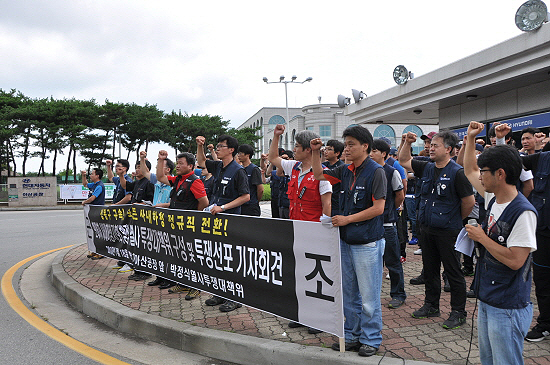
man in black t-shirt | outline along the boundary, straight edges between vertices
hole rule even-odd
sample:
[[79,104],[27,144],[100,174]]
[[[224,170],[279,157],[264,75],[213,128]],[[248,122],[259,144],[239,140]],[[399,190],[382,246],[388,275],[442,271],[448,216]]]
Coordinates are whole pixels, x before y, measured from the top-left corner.
[[[344,165],[344,162],[340,159],[342,155],[344,148],[344,144],[337,140],[334,139],[327,141],[326,146],[323,151],[324,156],[326,160],[322,165],[329,169],[333,169],[339,166]],[[331,197],[331,216],[339,215],[339,200],[341,187],[339,183],[332,185],[333,193]]]
[[[141,204],[147,203],[151,205],[154,199],[154,186],[144,175],[141,169],[141,164],[139,160],[135,166],[135,174],[136,179],[133,183],[125,180],[123,175],[121,176],[120,181],[121,187],[133,195],[130,202],[132,204],[136,203]],[[129,276],[128,279],[138,281],[145,280],[151,277],[151,274],[135,270],[134,273]],[[146,160],[145,163],[149,171],[151,168],[151,163]]]
[[[241,214],[241,205],[250,200],[250,194],[248,184],[248,178],[244,169],[233,160],[237,153],[238,145],[236,138],[227,135],[223,135],[218,138],[216,149],[217,161],[207,160],[204,151],[205,137],[199,135],[196,139],[197,143],[197,160],[198,166],[205,166],[213,176],[214,180],[214,186],[210,203],[213,205],[209,211],[214,215],[219,213],[234,214]],[[242,305],[237,303],[217,296],[213,296],[205,301],[205,305],[214,306],[221,304],[220,311],[225,312],[229,312],[241,307]]]
[[412,313],[413,318],[440,317],[439,304],[441,292],[440,268],[442,262],[451,288],[451,313],[448,319],[443,323],[443,327],[447,329],[457,328],[464,324],[466,319],[465,305],[466,301],[466,284],[461,269],[457,253],[454,248],[457,236],[462,227],[462,220],[468,216],[475,204],[473,189],[465,175],[463,168],[451,159],[451,155],[455,148],[458,141],[456,134],[452,132],[440,132],[432,137],[429,153],[432,162],[413,160],[411,156],[411,144],[416,141],[416,134],[409,132],[403,135],[400,149],[399,160],[402,166],[409,171],[413,171],[415,176],[423,181],[421,185],[419,212],[417,222],[420,226],[423,264],[425,279],[425,303],[420,309]]

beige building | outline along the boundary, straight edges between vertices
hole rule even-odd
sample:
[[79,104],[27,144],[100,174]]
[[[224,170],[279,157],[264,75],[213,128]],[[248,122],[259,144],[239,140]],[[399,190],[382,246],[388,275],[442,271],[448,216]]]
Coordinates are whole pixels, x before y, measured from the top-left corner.
[[[267,152],[271,143],[274,126],[278,124],[285,124],[286,130],[280,141],[280,147],[292,150],[295,142],[294,137],[299,131],[309,129],[320,135],[325,142],[331,139],[340,139],[345,128],[356,123],[349,117],[344,115],[344,109],[339,108],[337,104],[313,104],[298,108],[289,108],[290,122],[285,121],[286,108],[265,107],[261,109],[240,126],[237,128],[252,127],[262,127],[257,133],[261,137],[255,145],[256,153],[255,157],[259,158],[261,153]],[[375,138],[385,137],[389,139],[394,147],[399,140],[398,137],[405,132],[410,130],[416,133],[426,134],[433,130],[437,130],[437,126],[432,125],[402,124],[387,124],[376,123],[365,125],[371,132]],[[424,147],[420,141],[415,148],[419,151]]]

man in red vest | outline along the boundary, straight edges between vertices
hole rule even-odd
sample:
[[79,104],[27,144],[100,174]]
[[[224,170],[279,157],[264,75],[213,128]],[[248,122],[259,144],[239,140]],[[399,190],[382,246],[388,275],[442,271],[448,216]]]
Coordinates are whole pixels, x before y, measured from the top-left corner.
[[[286,176],[291,176],[288,186],[287,194],[290,202],[289,213],[289,218],[295,220],[314,221],[319,222],[320,218],[323,214],[331,216],[331,207],[332,185],[327,181],[320,181],[315,179],[312,169],[312,151],[310,145],[311,140],[320,137],[312,131],[306,130],[297,133],[295,137],[295,143],[293,151],[295,160],[283,160],[278,153],[279,139],[285,130],[285,126],[280,124],[275,126],[273,139],[270,147],[268,159],[277,169],[281,169]],[[295,322],[290,322],[288,327],[293,328],[303,326]],[[308,332],[312,334],[322,332],[313,328],[309,328]]]

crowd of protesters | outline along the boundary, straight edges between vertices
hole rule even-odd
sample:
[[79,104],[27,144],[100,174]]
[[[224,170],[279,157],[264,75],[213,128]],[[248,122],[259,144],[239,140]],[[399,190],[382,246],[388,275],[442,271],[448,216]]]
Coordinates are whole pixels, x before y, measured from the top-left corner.
[[[550,269],[550,185],[546,185],[550,172],[550,144],[545,146],[546,136],[534,128],[522,130],[520,151],[513,146],[511,126],[495,123],[488,132],[489,143],[478,136],[485,126],[472,121],[463,142],[451,131],[433,132],[421,136],[425,148],[416,156],[411,153],[418,136],[411,132],[402,135],[400,146],[392,146],[388,138],[374,139],[367,128],[352,125],[343,132],[343,141],[331,140],[324,143],[315,132],[307,130],[296,133],[293,151],[279,148],[280,137],[285,131],[285,125],[276,125],[268,154],[261,154],[259,167],[250,161],[255,152],[251,145],[240,145],[235,138],[227,135],[220,136],[215,147],[201,136],[197,137],[197,154],[180,153],[172,163],[166,151],[159,151],[155,174],[144,150],[130,178],[128,160],[118,159],[112,172],[113,161],[106,160],[108,180],[115,184],[113,204],[148,204],[158,207],[192,210],[208,209],[211,214],[236,214],[260,216],[259,204],[266,183],[271,187],[271,214],[273,218],[314,221],[330,217],[334,227],[339,226],[345,323],[345,348],[362,356],[375,355],[381,343],[382,317],[380,300],[384,265],[388,268],[391,283],[389,308],[394,310],[403,306],[407,298],[402,264],[406,262],[405,246],[419,244],[415,254],[422,255],[422,273],[410,280],[411,285],[425,285],[424,305],[411,313],[413,318],[439,317],[441,289],[450,292],[450,312],[441,327],[451,330],[461,327],[466,321],[466,297],[479,299],[478,334],[482,364],[522,364],[523,340],[538,341],[550,336],[550,292],[547,288]],[[103,171],[94,167],[89,184],[83,171],[82,183],[90,189],[90,197],[81,204],[105,205],[105,189],[101,180]],[[147,284],[174,292],[186,292],[186,300],[197,298],[201,292],[158,277]],[[475,242],[475,251],[461,255],[454,246],[461,231]],[[204,302],[225,312],[240,308],[241,304],[213,296]],[[532,274],[540,313],[536,325],[529,331],[533,310],[530,300]],[[151,274],[134,271],[129,280],[147,280]],[[116,267],[122,272],[133,271],[127,263],[119,262]],[[471,287],[467,288],[464,276],[475,276]],[[308,333],[319,333],[318,329],[309,326]],[[96,260],[102,257],[91,252],[89,258]],[[300,323],[290,322],[288,327],[301,327]],[[340,351],[340,343],[335,343],[332,348]]]

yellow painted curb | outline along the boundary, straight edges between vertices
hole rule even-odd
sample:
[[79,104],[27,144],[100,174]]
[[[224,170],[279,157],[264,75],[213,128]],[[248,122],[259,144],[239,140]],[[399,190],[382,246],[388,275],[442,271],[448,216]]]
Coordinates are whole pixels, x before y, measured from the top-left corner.
[[108,355],[72,338],[64,333],[58,330],[37,316],[29,309],[25,305],[18,297],[12,285],[13,276],[19,268],[28,262],[44,255],[74,246],[72,245],[56,249],[37,254],[21,261],[6,271],[1,280],[1,290],[3,295],[10,306],[24,319],[33,326],[45,334],[67,347],[89,358],[102,364],[131,365]]

